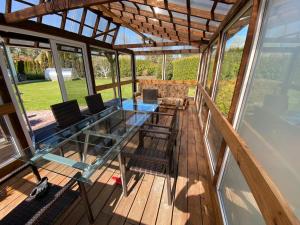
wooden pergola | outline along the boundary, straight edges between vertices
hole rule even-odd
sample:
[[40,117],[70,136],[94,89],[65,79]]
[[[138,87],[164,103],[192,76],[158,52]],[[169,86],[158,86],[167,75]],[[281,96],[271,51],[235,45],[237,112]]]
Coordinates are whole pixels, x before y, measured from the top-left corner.
[[[203,115],[203,124],[201,132],[205,134],[205,128],[209,120],[213,119],[223,138],[214,173],[210,173],[210,181],[215,188],[228,147],[245,178],[261,212],[263,217],[267,224],[300,224],[298,219],[278,188],[253,154],[249,148],[233,127],[234,114],[238,106],[239,96],[242,91],[242,87],[253,45],[259,17],[261,0],[175,0],[126,0],[122,1],[112,0],[42,0],[36,5],[27,0],[13,0],[28,6],[23,9],[16,11],[12,11],[12,0],[6,0],[6,12],[0,16],[0,24],[50,35],[55,35],[85,43],[88,47],[92,45],[112,50],[129,53],[132,58],[132,68],[135,68],[134,55],[163,54],[177,54],[198,53],[202,54],[199,66],[195,103],[207,110]],[[235,24],[231,32],[235,32],[248,24],[246,38],[228,117],[224,116],[217,107],[214,101],[213,92],[219,63],[222,59],[223,43],[223,33],[237,15],[251,1],[251,11],[248,16],[248,23],[242,20]],[[118,44],[116,41],[121,28],[126,28],[136,33],[140,37],[141,43],[128,43]],[[43,23],[43,18],[47,15],[55,15],[61,19],[58,27],[52,27]],[[215,61],[213,65],[211,83],[206,83],[208,67],[213,45],[215,49]],[[10,34],[10,32],[0,31],[0,36],[4,37],[8,45],[10,38],[31,39],[25,34]],[[134,69],[132,81],[118,81],[119,86],[132,83],[135,90],[137,82]],[[114,83],[93,87],[95,92],[114,87],[118,85]],[[66,24],[71,21],[79,26],[76,32],[66,30]],[[69,13],[77,8],[83,10],[79,18],[70,17]],[[92,25],[85,22],[89,13],[96,14],[96,19]],[[8,98],[3,114],[14,112]],[[36,37],[33,41],[38,48],[40,42],[48,42],[42,37]],[[214,189],[213,197],[214,205],[218,205],[218,197]],[[102,20],[107,21],[105,28],[99,26]],[[93,30],[89,35],[84,33],[85,29]]]
[[[22,10],[12,11],[12,0],[7,0],[6,11],[4,18],[5,22],[12,25],[17,24],[23,21],[33,20],[37,23],[43,23],[43,16],[50,14],[54,14],[61,18],[60,29],[65,30],[67,20],[77,24],[79,27],[77,34],[82,35],[85,28],[93,30],[89,37],[110,44],[116,49],[128,49],[156,47],[161,47],[161,51],[153,51],[149,49],[146,51],[137,51],[136,54],[149,54],[153,53],[157,54],[180,53],[198,53],[205,48],[219,30],[226,17],[236,6],[240,5],[244,1],[230,0],[213,0],[201,1],[194,3],[189,0],[183,1],[157,0],[128,0],[124,1],[108,0],[89,0],[85,1],[75,0],[63,0],[42,1],[37,5],[25,0],[15,0],[28,6]],[[141,37],[141,43],[116,45],[116,40],[120,27],[126,27]],[[85,23],[87,12],[95,13],[97,17],[93,26]],[[69,16],[69,11],[83,7],[83,11],[79,18],[74,19]],[[105,29],[99,29],[99,22],[104,19],[108,21]],[[167,46],[176,46],[175,50],[169,50],[163,49]],[[159,42],[157,39],[164,40]]]

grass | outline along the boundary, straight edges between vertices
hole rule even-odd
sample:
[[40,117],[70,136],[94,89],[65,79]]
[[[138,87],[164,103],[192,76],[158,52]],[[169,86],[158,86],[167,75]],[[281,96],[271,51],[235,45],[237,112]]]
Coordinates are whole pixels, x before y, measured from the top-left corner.
[[[19,90],[21,93],[22,99],[26,110],[28,111],[49,110],[51,105],[62,102],[62,98],[60,93],[60,89],[59,85],[57,81],[43,81],[39,82],[36,82],[20,84],[18,86]],[[84,97],[88,94],[85,80],[73,80],[71,81],[65,81],[65,85],[67,93],[69,99],[77,99],[79,103],[82,106],[86,105]],[[122,98],[132,98],[132,84],[122,85]],[[113,89],[108,89],[100,92],[104,101],[112,100],[114,97]],[[106,84],[112,81],[109,79],[96,79],[96,85]],[[189,96],[193,96],[194,88],[190,88]]]

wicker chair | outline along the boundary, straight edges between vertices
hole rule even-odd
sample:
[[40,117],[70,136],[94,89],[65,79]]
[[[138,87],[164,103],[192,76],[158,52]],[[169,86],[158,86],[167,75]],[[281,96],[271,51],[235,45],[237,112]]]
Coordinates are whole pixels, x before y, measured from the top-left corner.
[[106,109],[105,105],[104,105],[102,97],[100,93],[98,94],[90,95],[85,97],[86,102],[89,109],[89,112],[92,114],[96,114]]
[[[165,177],[167,180],[168,202],[169,206],[172,202],[172,198],[171,179],[172,173],[175,173],[175,169],[177,167],[175,146],[177,134],[178,133],[177,124],[178,119],[177,116],[177,106],[173,114],[165,113],[157,113],[163,116],[170,116],[172,117],[170,126],[165,126],[154,124],[146,124],[140,129],[139,134],[139,144],[137,148],[133,151],[125,150],[121,152],[119,160],[120,160],[120,166],[123,185],[123,192],[126,197],[127,195],[127,190],[126,171],[128,170],[140,173],[146,173]],[[155,146],[150,148],[145,147],[145,138],[149,138],[150,141],[163,141],[164,149],[157,149]],[[126,161],[128,162],[126,166]]]

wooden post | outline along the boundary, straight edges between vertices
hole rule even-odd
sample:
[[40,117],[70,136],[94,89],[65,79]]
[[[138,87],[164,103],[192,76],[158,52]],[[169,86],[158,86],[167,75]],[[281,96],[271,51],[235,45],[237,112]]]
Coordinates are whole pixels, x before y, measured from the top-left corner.
[[116,71],[117,79],[118,89],[118,93],[120,101],[122,101],[122,97],[121,84],[121,79],[119,60],[119,53],[118,51],[114,51],[116,52]]
[[92,86],[93,94],[96,94],[96,90],[95,77],[93,65],[92,61],[91,50],[89,45],[87,44],[86,43],[87,54],[87,58],[90,71],[91,80],[92,82]]
[[132,84],[133,92],[135,93],[137,90],[136,79],[137,81],[136,76],[136,66],[135,55],[133,54],[131,54],[131,62],[132,78]]

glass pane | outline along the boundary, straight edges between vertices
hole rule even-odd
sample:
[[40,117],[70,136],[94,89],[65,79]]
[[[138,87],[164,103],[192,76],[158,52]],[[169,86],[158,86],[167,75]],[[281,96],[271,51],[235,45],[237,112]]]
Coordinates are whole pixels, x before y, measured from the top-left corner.
[[163,56],[159,55],[159,56],[144,55],[146,56],[136,56],[136,73],[137,79],[162,79],[162,66]]
[[131,61],[131,56],[129,55],[119,55],[119,59],[120,73],[121,81],[128,80],[132,80],[132,76]]
[[44,15],[42,19],[42,23],[45,24],[59,28],[61,27],[61,23],[62,17],[58,15],[52,14],[48,15]]
[[247,34],[249,21],[250,17],[250,13],[251,9],[250,9],[239,19],[226,31],[225,35],[225,44],[224,55],[222,60],[220,74],[218,78],[218,82],[216,92],[216,96],[215,101],[218,107],[225,116],[227,117],[229,111],[237,77],[239,70],[246,38]]
[[124,85],[121,86],[122,94],[122,98],[125,99],[125,98],[128,99],[133,98],[133,94],[132,83]]
[[81,22],[82,12],[83,14],[83,8],[79,8],[77,9],[69,10],[67,16],[69,18],[75,20],[79,22]]
[[0,13],[5,13],[6,3],[6,1],[4,4],[0,4]]
[[255,156],[265,169],[289,203],[297,216],[300,218],[300,199],[296,196],[300,195],[300,178],[299,149],[300,141],[299,137],[300,131],[300,83],[299,68],[300,56],[299,52],[300,42],[300,1],[296,0],[271,0],[268,3],[256,56],[250,75],[252,79],[247,96],[244,100],[244,109],[241,118],[241,122],[238,131],[247,144],[253,152]]
[[80,24],[78,23],[67,19],[66,22],[65,26],[65,30],[76,33],[80,32],[79,31]]
[[[216,96],[215,101],[218,107],[223,114],[227,117],[229,111],[237,77],[239,69],[244,47],[247,34],[249,20],[250,8],[246,13],[231,26],[226,32],[224,36],[224,40],[225,46],[223,58],[221,65],[221,70],[219,74],[217,86],[216,91]],[[212,119],[210,120],[207,136],[208,145],[212,159],[213,165],[215,168],[216,163],[223,139],[222,135]]]
[[64,45],[59,44],[57,45],[60,64],[62,69],[62,73],[67,94],[68,100],[76,99],[81,108],[86,106],[85,96],[89,95],[88,94],[86,76],[83,58],[82,52],[81,48],[72,47]]
[[[129,55],[127,55],[123,54],[125,55],[119,55],[119,62],[120,70],[121,82],[123,81],[132,80],[132,75],[131,60],[131,56]],[[132,98],[133,96],[132,82],[131,84],[121,85],[122,98]]]
[[[56,104],[62,101],[62,97],[57,79],[57,74],[54,65],[51,50],[26,47],[19,47],[7,46],[10,52],[11,58],[13,59],[14,69],[17,73],[11,72],[14,77],[12,81],[16,86],[15,94],[19,90],[20,96],[20,104],[21,112],[26,113],[22,116],[28,118],[30,127],[34,132],[54,122],[55,120],[50,107],[51,105]],[[25,112],[21,109],[24,105]]]
[[205,89],[209,92],[213,77],[213,72],[215,61],[216,55],[217,43],[215,43],[211,46],[210,50],[210,54],[208,64],[209,62],[208,67],[208,71],[206,83]]
[[143,43],[143,38],[142,40],[141,36],[129,29],[125,27],[120,27],[120,29],[119,29],[115,44],[117,45],[126,44],[132,44]]
[[234,225],[261,225],[265,224],[264,220],[260,212],[256,202],[236,162],[230,153],[219,189],[219,192],[223,206],[224,211],[226,216],[227,224]]
[[[19,150],[18,152],[18,147],[17,147],[15,138],[11,135],[10,131],[12,128],[10,124],[10,120],[9,120],[8,116],[1,116],[0,119],[0,168],[6,165],[14,159],[21,155],[20,154]],[[10,127],[9,129],[8,125],[9,123]]]
[[[104,50],[105,49],[92,48],[91,51],[93,68],[95,76],[95,80],[96,86],[99,86],[107,84],[115,83],[117,82],[116,75],[116,66],[115,53]],[[118,94],[117,87],[113,88],[99,91],[98,93],[101,93],[102,97],[105,102],[113,99],[117,97]]]
[[85,20],[85,24],[90,26],[93,27],[95,26],[96,18],[97,20],[97,15],[94,13],[88,10],[86,16]]
[[223,140],[223,136],[222,135],[218,129],[213,118],[211,117],[210,116],[209,126],[207,134],[207,139],[208,143],[207,143],[211,159],[213,168],[215,169],[215,168],[217,161],[218,156],[221,146]]

